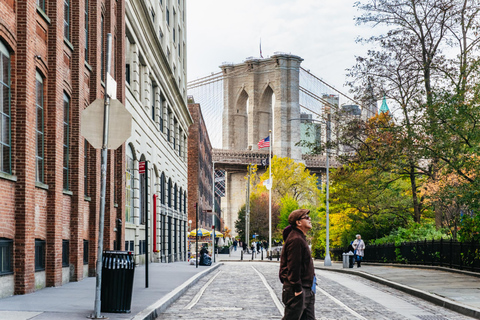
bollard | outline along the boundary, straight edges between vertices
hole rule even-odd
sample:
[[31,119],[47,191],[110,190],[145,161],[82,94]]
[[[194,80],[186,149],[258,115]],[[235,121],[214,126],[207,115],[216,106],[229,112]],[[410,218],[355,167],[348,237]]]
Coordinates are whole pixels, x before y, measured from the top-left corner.
[[278,250],[277,253],[277,261],[279,261],[280,255]]
[[243,260],[243,249],[241,252],[241,260]]
[[252,249],[252,260],[254,260],[254,255],[255,253]]
[[261,252],[261,259],[263,262],[263,249]]

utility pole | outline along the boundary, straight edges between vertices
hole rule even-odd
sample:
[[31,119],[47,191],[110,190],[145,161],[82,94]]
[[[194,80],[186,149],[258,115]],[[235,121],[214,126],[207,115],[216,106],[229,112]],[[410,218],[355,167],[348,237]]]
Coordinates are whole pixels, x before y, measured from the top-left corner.
[[332,266],[329,247],[329,152],[331,137],[331,115],[330,110],[328,110],[327,117],[327,130],[326,134],[327,134],[326,138],[327,142],[326,155],[326,252],[324,262],[324,266]]

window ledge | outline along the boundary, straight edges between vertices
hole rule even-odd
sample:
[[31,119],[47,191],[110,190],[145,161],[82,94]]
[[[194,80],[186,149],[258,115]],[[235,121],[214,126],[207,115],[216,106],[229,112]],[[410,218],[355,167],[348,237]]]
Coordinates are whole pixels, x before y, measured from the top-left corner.
[[91,197],[87,196],[84,196],[84,200],[90,202],[91,202]]
[[37,6],[37,11],[42,18],[50,25],[51,24],[51,20],[50,19],[45,12],[41,8]]
[[69,40],[64,38],[64,42],[71,50],[72,51],[74,50],[74,46],[73,45]]
[[117,208],[118,208],[118,203],[114,203],[114,207]]
[[85,67],[90,71],[92,71],[93,70],[89,63],[86,61],[85,62]]
[[71,196],[73,196],[73,192],[69,190],[63,190],[63,194]]
[[8,180],[15,182],[17,181],[17,177],[13,175],[6,173],[0,172],[0,178]]
[[39,181],[35,182],[35,187],[42,189],[48,190],[49,188],[49,186],[41,182],[37,182]]

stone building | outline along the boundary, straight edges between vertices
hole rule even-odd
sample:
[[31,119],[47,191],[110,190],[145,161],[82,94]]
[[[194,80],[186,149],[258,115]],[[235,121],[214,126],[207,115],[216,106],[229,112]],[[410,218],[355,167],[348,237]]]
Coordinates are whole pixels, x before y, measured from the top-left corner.
[[188,219],[192,221],[191,228],[193,229],[197,228],[196,221],[196,203],[198,207],[198,227],[203,228],[211,229],[214,221],[217,230],[221,229],[221,216],[219,208],[220,197],[215,196],[215,210],[213,210],[213,171],[212,148],[201,110],[200,105],[193,102],[192,98],[192,103],[187,104],[194,123],[189,127],[188,152]]
[[[98,220],[100,204],[100,151],[92,148],[80,134],[80,116],[83,109],[96,99],[104,96],[104,72],[106,64],[106,33],[113,34],[112,75],[118,84],[125,83],[124,45],[125,1],[60,0],[54,1],[7,1],[0,1],[0,107],[0,203],[0,296],[29,293],[46,286],[59,286],[70,281],[78,281],[89,275],[94,276],[98,236]],[[121,229],[115,233],[115,221],[125,216],[124,182],[125,146],[108,153],[104,249],[113,249],[115,240],[122,241]],[[124,85],[118,85],[116,98],[124,103],[125,96]]]
[[[126,76],[125,86],[126,98],[125,106],[133,116],[132,136],[126,142],[126,195],[124,223],[125,227],[125,248],[135,253],[137,263],[145,263],[145,250],[149,250],[150,262],[171,262],[185,259],[186,252],[187,210],[187,144],[188,128],[192,122],[186,103],[186,37],[185,0],[142,1],[126,0],[125,56]],[[140,175],[138,169],[140,160],[148,162],[148,183],[146,188],[148,195],[148,211],[144,213],[143,206],[145,199],[145,175]],[[145,229],[148,225],[148,241],[145,241]]]

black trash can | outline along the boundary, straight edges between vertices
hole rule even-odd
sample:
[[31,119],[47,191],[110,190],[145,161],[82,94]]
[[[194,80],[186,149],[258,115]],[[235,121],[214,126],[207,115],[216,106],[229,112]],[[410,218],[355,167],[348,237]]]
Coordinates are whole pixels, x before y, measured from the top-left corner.
[[118,313],[130,313],[133,285],[135,263],[131,252],[123,251],[104,251],[103,255],[102,268],[101,301],[101,312]]
[[353,254],[352,253],[349,257],[349,268],[353,268],[354,267],[355,257],[357,257]]

